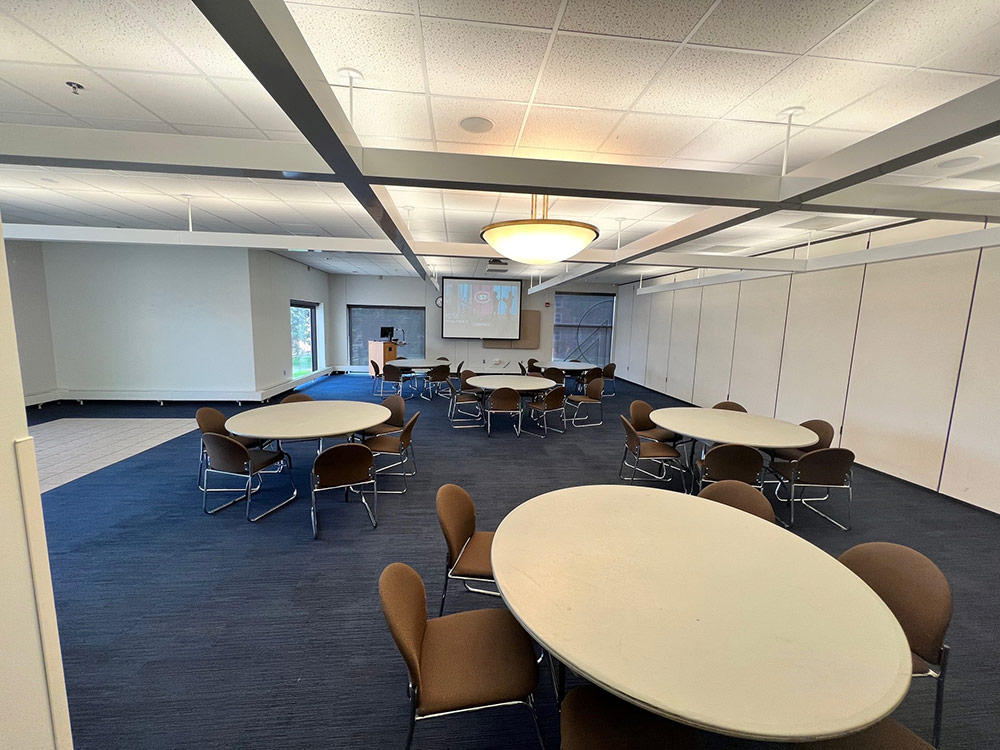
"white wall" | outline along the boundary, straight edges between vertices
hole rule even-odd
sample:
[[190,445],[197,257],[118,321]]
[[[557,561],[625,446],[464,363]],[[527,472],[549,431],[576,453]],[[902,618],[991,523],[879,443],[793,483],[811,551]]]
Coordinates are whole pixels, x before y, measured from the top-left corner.
[[[1000,513],[992,477],[1000,472],[1000,439],[992,427],[1000,418],[996,382],[1000,355],[1000,249],[988,249],[647,295],[651,299],[649,320],[634,299],[634,285],[619,287],[619,309],[633,311],[632,321],[616,320],[616,332],[670,328],[670,338],[648,345],[645,384],[684,401],[706,405],[722,399],[727,341],[734,345],[727,395],[753,412],[797,422],[818,418],[830,422],[840,435],[834,440],[856,452],[858,462]],[[968,223],[927,221],[811,246],[808,256],[819,257],[977,229]],[[656,386],[655,361],[666,358],[666,388]],[[641,384],[644,379],[619,372],[623,378]],[[729,337],[735,311],[735,339]],[[692,277],[690,272],[674,277],[678,280]]]
[[58,388],[42,247],[40,242],[10,242],[7,248],[7,266],[10,279],[10,289],[12,298],[23,387],[28,401],[43,400],[46,394],[53,394]]

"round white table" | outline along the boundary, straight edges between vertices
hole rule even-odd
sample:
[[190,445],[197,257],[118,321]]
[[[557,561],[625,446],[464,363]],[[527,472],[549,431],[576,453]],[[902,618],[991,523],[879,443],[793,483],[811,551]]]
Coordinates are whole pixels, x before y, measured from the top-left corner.
[[547,363],[536,362],[535,365],[542,368],[543,370],[552,367],[558,368],[566,372],[583,372],[600,366],[595,364],[584,362],[555,361]]
[[777,419],[728,410],[692,407],[659,408],[650,413],[650,418],[656,425],[674,432],[711,443],[731,443],[761,448],[800,448],[815,444],[820,439],[817,434],[807,428]]
[[226,429],[234,434],[251,438],[284,440],[313,439],[351,434],[385,422],[391,415],[389,409],[378,404],[353,401],[329,401],[325,400],[271,405],[249,410],[233,416],[226,421]]
[[501,388],[511,388],[519,392],[530,392],[549,389],[554,387],[558,384],[549,379],[540,377],[517,375],[479,375],[468,378],[466,382],[470,386],[482,388],[486,390],[495,390]]
[[403,359],[390,360],[385,364],[391,364],[404,370],[429,369],[442,365],[452,366],[449,360],[426,359],[411,359],[407,358]]
[[515,508],[499,525],[492,546],[493,573],[504,601],[528,632],[546,649],[575,672],[634,704],[684,723],[731,736],[777,741],[831,738],[861,730],[891,713],[908,691],[912,666],[908,642],[892,612],[862,580],[822,550],[776,525],[721,504],[676,492],[642,487],[609,485],[573,487],[541,495]]

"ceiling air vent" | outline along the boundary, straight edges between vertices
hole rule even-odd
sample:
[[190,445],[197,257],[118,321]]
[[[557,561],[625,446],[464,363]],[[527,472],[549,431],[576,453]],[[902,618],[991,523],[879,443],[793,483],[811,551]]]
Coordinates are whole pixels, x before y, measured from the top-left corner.
[[486,272],[489,273],[508,273],[507,262],[504,260],[495,258],[488,261]]

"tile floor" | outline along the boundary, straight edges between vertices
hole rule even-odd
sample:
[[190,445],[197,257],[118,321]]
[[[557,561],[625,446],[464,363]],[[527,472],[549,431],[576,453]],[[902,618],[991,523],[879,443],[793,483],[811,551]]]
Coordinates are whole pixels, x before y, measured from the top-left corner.
[[196,429],[194,419],[92,418],[66,418],[34,425],[28,430],[35,441],[40,487],[43,493]]

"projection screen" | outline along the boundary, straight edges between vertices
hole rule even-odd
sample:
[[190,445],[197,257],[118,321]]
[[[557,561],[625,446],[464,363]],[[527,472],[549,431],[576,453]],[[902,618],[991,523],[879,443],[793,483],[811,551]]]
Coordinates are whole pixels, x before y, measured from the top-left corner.
[[442,326],[442,338],[489,339],[519,339],[520,329],[521,281],[449,277],[445,277],[441,279],[443,303]]

